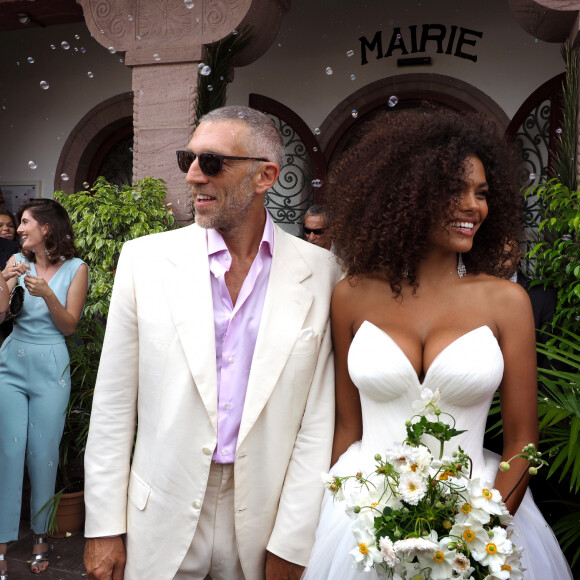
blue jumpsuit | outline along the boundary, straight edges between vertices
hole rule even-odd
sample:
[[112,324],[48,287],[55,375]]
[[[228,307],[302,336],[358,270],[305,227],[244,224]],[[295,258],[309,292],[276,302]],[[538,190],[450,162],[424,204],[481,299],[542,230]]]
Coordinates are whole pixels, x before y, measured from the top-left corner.
[[[15,322],[13,331],[0,348],[0,544],[18,539],[25,453],[31,485],[31,504],[32,528],[35,534],[46,533],[49,509],[34,517],[54,494],[59,455],[59,446],[63,431],[65,415],[70,393],[69,357],[64,337],[54,324],[43,298],[31,296],[26,289],[23,310]],[[48,284],[64,307],[68,290],[80,265],[85,263],[77,257],[64,262]],[[29,263],[32,275],[37,275],[34,263]],[[17,261],[27,262],[22,254],[17,254]]]

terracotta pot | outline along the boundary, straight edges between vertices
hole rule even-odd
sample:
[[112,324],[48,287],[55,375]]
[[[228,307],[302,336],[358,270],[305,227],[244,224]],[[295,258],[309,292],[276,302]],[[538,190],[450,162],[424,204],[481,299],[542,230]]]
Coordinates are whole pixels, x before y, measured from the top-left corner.
[[49,536],[56,538],[63,538],[69,535],[73,536],[82,533],[84,529],[85,510],[84,503],[84,490],[79,492],[63,493],[57,511],[57,522],[58,530]]

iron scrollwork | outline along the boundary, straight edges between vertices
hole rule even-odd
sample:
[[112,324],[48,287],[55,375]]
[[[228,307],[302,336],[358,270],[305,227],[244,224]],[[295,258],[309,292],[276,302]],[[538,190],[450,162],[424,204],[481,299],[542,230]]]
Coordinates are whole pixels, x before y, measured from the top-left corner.
[[295,235],[300,235],[305,212],[312,203],[313,199],[313,167],[306,147],[294,129],[282,120],[272,115],[269,115],[278,127],[283,139],[286,155],[285,163],[281,169],[280,177],[277,182],[266,194],[265,204],[275,222],[288,232]]

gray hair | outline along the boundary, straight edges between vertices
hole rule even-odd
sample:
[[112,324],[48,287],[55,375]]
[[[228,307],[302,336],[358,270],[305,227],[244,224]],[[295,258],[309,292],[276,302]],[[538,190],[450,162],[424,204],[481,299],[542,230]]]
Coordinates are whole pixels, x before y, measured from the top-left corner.
[[281,135],[274,123],[268,116],[258,110],[243,106],[228,106],[212,110],[200,119],[199,123],[206,122],[233,121],[245,124],[248,128],[247,145],[248,156],[263,157],[277,164],[281,169],[284,164],[285,150]]
[[326,206],[317,204],[314,204],[308,208],[305,214],[307,216],[322,216],[327,219],[328,219],[328,215],[327,213]]

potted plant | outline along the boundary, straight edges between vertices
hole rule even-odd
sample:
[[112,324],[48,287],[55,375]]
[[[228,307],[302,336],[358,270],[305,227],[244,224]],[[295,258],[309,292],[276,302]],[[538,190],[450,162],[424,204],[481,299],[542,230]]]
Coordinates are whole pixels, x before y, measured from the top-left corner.
[[[176,227],[172,210],[165,205],[166,188],[163,180],[146,178],[133,186],[117,186],[99,176],[92,188],[68,195],[58,190],[53,196],[68,211],[75,235],[75,242],[79,255],[89,266],[91,282],[83,314],[74,336],[66,338],[70,356],[71,392],[60,449],[59,468],[57,480],[57,492],[43,508],[51,510],[50,534],[62,537],[69,534],[80,533],[84,524],[83,481],[83,462],[89,426],[92,402],[116,267],[124,241]],[[79,500],[81,523],[74,528],[75,524],[63,522],[58,513],[74,499]]]

